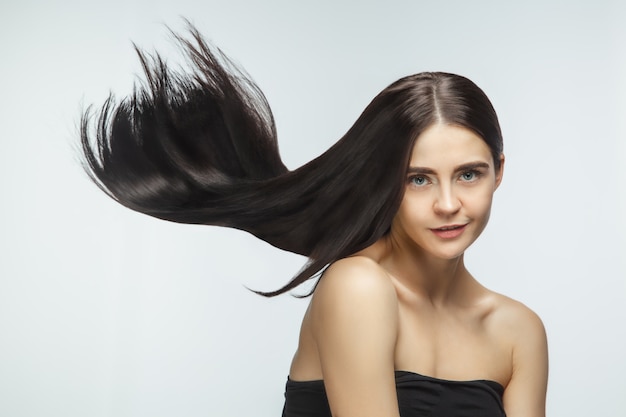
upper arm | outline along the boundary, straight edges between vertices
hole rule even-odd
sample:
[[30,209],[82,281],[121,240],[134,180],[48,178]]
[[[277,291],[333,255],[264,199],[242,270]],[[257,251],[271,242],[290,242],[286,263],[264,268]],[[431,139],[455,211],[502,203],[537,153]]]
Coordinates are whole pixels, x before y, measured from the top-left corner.
[[338,261],[326,270],[315,291],[311,306],[312,328],[318,351],[326,390],[333,415],[340,417],[399,417],[394,372],[394,354],[398,323],[397,299],[393,285],[386,274],[379,266],[369,259],[356,257]]
[[536,314],[524,307],[518,314],[515,326],[515,335],[512,348],[512,374],[511,379],[505,390],[503,400],[506,413],[508,417],[545,417],[545,409],[548,372],[548,354],[546,334],[542,322]]

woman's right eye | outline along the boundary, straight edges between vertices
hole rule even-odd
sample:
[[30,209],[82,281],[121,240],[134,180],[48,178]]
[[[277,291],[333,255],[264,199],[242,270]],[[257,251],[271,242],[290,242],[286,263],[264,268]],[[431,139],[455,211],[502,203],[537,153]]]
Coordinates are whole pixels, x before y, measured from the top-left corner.
[[422,176],[413,176],[409,178],[409,183],[412,185],[420,187],[425,185],[428,183],[428,179],[426,177]]

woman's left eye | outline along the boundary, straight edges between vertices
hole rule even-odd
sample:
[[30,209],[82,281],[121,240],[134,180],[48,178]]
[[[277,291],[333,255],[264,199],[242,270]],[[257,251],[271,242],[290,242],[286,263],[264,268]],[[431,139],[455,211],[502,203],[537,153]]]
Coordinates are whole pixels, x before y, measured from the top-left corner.
[[475,171],[468,171],[461,174],[461,179],[464,181],[468,182],[476,180],[479,176],[479,175],[480,174]]

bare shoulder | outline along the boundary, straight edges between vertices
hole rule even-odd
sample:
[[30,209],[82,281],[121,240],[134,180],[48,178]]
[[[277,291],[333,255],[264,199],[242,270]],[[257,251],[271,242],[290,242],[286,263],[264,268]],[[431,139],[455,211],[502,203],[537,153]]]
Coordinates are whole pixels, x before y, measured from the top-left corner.
[[354,256],[337,261],[328,267],[319,282],[312,297],[309,313],[313,332],[320,336],[320,332],[325,333],[335,327],[353,328],[367,322],[371,330],[378,323],[391,329],[397,327],[398,311],[398,303],[395,288],[386,271],[370,258],[359,256]]
[[488,320],[490,329],[502,346],[507,346],[510,354],[510,379],[505,389],[503,401],[507,416],[515,417],[520,416],[529,416],[544,417],[548,374],[548,350],[546,333],[542,321],[536,313],[522,303],[501,295],[493,293],[494,308]]
[[311,332],[318,358],[322,376],[333,415],[352,416],[399,416],[394,376],[394,355],[398,329],[398,305],[395,288],[387,272],[371,259],[360,255],[336,261],[325,271],[316,288],[309,308]]
[[541,319],[534,311],[522,303],[513,299],[497,293],[492,293],[493,307],[490,322],[498,334],[505,335],[514,345],[521,341],[533,338],[545,339],[545,330]]
[[361,306],[368,309],[383,308],[397,308],[397,299],[395,289],[391,280],[386,271],[372,259],[362,256],[355,256],[342,259],[332,264],[326,269],[315,290],[311,303],[312,310],[327,308],[336,303],[344,305],[349,305],[351,309],[356,310]]

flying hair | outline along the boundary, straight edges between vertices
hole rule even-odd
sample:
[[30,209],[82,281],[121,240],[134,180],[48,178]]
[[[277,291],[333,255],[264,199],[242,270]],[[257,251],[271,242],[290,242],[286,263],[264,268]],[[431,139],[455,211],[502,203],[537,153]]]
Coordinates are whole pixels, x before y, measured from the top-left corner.
[[345,135],[322,155],[293,171],[287,169],[280,158],[273,115],[265,96],[247,73],[235,65],[222,51],[206,42],[196,28],[189,25],[190,39],[173,33],[191,68],[189,72],[173,71],[157,53],[150,55],[135,46],[147,81],[137,85],[130,96],[118,101],[111,95],[98,110],[86,109],[80,123],[82,159],[85,170],[98,187],[117,202],[135,211],[172,222],[221,226],[244,230],[278,248],[308,257],[308,261],[298,273],[281,288],[258,294],[272,296],[289,291],[321,273],[327,265],[371,245],[387,233],[403,195],[405,177],[413,144],[421,132],[434,123],[451,123],[472,129],[489,145],[497,167],[502,149],[502,138],[495,111],[485,94],[471,81],[461,76],[444,73],[420,73],[396,81],[376,96]]

